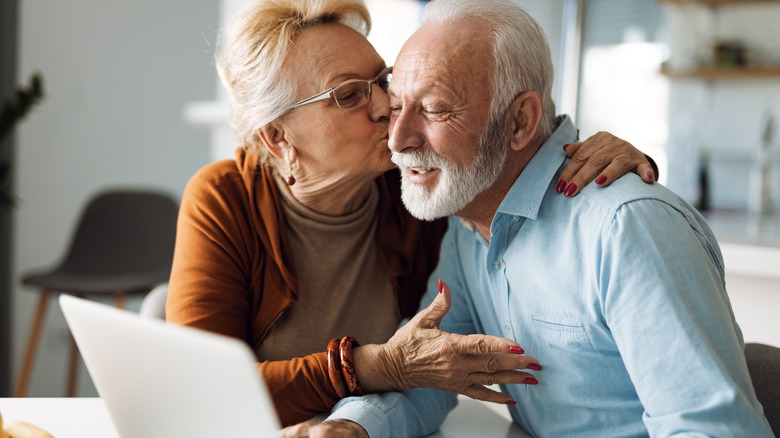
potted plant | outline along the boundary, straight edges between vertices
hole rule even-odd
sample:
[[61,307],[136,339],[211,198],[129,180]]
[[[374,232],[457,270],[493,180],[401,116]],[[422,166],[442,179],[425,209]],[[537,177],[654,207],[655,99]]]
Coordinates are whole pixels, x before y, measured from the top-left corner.
[[[29,113],[31,109],[43,99],[44,95],[43,79],[41,73],[37,72],[30,77],[28,85],[18,87],[14,95],[6,100],[0,110],[0,146],[3,145],[12,132],[15,125],[20,121]],[[5,208],[13,206],[15,198],[9,187],[10,167],[10,163],[4,162],[0,162],[0,208]]]

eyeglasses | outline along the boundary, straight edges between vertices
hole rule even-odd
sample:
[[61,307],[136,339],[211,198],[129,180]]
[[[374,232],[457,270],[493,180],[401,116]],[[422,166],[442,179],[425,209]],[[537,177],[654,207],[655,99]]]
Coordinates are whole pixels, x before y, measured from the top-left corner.
[[377,76],[369,80],[363,79],[354,79],[348,80],[326,90],[292,104],[290,108],[295,108],[310,103],[332,98],[341,109],[349,109],[358,108],[364,106],[370,102],[372,85],[375,82],[383,91],[387,91],[389,82],[391,78],[393,67],[391,66],[381,71]]

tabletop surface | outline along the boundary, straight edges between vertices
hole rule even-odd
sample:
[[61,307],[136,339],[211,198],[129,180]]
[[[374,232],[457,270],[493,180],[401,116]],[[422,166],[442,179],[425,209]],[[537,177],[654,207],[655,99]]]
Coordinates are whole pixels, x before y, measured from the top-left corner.
[[[118,437],[103,401],[99,398],[0,398],[0,411],[5,421],[14,420],[26,421],[46,430],[57,438],[114,438]],[[526,438],[530,436],[512,422],[506,407],[484,403],[461,396],[457,407],[448,417],[443,426],[430,438],[468,438],[479,436],[509,438]]]

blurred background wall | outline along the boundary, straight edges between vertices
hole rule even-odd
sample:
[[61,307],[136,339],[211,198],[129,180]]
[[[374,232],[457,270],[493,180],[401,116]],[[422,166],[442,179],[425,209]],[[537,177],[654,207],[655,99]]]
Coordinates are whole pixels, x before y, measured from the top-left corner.
[[[209,160],[209,132],[188,125],[181,116],[188,101],[214,97],[216,76],[212,61],[214,40],[219,24],[219,0],[20,0],[18,10],[18,81],[24,82],[34,70],[43,73],[47,97],[16,130],[15,191],[19,200],[14,212],[12,292],[12,367],[16,376],[27,339],[37,294],[18,282],[24,273],[54,265],[64,254],[79,215],[87,200],[103,188],[119,186],[150,187],[168,191],[178,198],[190,176]],[[57,396],[63,394],[69,335],[57,303],[51,303],[40,343],[29,396]],[[85,373],[80,380],[84,393],[92,387]]]

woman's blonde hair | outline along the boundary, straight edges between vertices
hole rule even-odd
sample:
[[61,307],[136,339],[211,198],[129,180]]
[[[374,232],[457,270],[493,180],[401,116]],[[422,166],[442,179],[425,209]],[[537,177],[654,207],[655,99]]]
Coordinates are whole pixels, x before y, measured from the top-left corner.
[[261,161],[267,161],[268,153],[258,134],[258,130],[287,112],[295,97],[295,89],[284,67],[284,63],[292,47],[292,42],[300,32],[314,25],[328,23],[338,23],[351,27],[365,36],[370,32],[371,22],[369,13],[362,0],[251,0],[238,9],[221,33],[216,65],[221,82],[227,94],[232,114],[232,128],[244,148],[259,154]]

